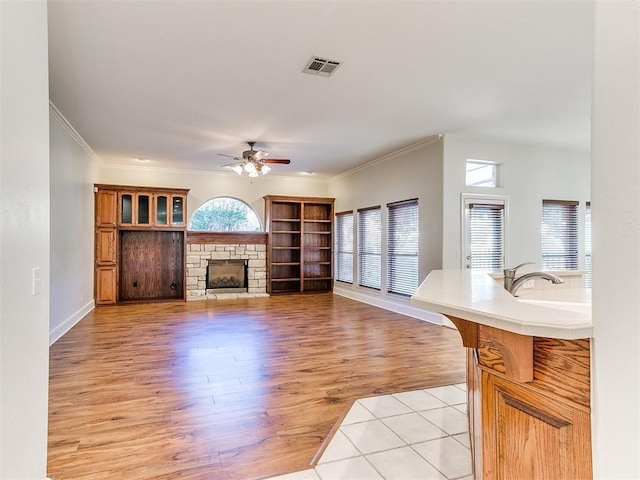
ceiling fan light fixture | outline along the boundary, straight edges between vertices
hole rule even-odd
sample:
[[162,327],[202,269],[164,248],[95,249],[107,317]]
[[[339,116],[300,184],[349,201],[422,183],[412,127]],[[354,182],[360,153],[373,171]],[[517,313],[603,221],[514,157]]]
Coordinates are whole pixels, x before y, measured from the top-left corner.
[[257,177],[261,174],[266,175],[273,169],[266,163],[273,164],[283,164],[288,165],[291,161],[288,159],[277,158],[279,159],[265,159],[269,154],[263,151],[254,149],[255,142],[251,140],[248,144],[251,150],[242,151],[242,158],[220,153],[217,155],[233,158],[237,163],[228,164],[223,166],[223,168],[228,168],[234,171],[236,174],[241,175],[245,172],[251,177]]

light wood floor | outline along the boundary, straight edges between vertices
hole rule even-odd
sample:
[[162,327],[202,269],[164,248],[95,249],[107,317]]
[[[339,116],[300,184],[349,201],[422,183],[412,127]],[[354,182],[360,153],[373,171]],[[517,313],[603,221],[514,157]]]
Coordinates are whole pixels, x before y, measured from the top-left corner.
[[50,348],[49,435],[48,476],[54,480],[81,479],[243,479],[258,478],[307,468],[338,419],[356,398],[464,382],[464,352],[457,332],[329,294],[317,294],[225,301],[156,303],[97,308]]

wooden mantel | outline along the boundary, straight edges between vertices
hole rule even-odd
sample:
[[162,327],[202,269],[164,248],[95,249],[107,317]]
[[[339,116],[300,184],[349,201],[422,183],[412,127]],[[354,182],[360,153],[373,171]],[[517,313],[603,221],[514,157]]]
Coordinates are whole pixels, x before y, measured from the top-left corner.
[[187,231],[186,238],[186,244],[236,244],[259,245],[266,245],[268,240],[268,234],[265,232],[216,232],[194,231]]

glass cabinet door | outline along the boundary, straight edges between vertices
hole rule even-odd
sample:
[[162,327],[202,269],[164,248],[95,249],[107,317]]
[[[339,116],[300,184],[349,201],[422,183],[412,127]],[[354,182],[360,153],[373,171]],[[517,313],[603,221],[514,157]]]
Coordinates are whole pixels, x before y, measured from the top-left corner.
[[155,225],[168,225],[168,197],[165,195],[156,195],[156,210]]
[[150,224],[150,196],[145,194],[137,194],[137,224]]
[[126,194],[124,193],[120,195],[121,212],[120,213],[120,224],[133,224],[133,194]]
[[184,197],[180,196],[172,196],[172,224],[176,225],[180,225],[184,224]]

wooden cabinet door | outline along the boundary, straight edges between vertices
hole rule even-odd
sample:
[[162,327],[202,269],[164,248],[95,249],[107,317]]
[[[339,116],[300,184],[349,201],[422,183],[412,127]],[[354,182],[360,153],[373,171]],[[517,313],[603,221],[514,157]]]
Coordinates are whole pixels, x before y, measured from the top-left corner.
[[170,200],[171,198],[171,225],[174,226],[183,227],[185,224],[186,208],[186,196],[182,195],[171,195]]
[[157,226],[168,226],[170,220],[169,209],[171,196],[167,194],[155,194],[154,197],[154,224]]
[[96,304],[112,304],[116,303],[117,279],[115,264],[114,266],[102,267],[97,267],[95,277],[96,293],[95,298]]
[[483,479],[524,480],[550,479],[557,480],[592,479],[591,463],[590,416],[587,410],[572,404],[559,397],[544,395],[524,384],[518,384],[483,370],[482,379],[485,400],[482,419],[484,427],[483,446],[484,469]]
[[152,226],[153,222],[153,214],[152,210],[153,200],[153,195],[149,193],[138,193],[135,195],[136,209],[136,215],[134,223],[141,226]]
[[101,226],[116,226],[117,204],[117,196],[115,191],[111,190],[99,190],[96,194],[96,225]]
[[131,192],[118,192],[118,207],[117,212],[118,224],[126,226],[135,225],[137,213],[137,203],[135,193]]
[[120,287],[119,297],[121,301],[133,300],[183,298],[184,294],[184,237],[183,232],[173,231],[156,231],[133,230],[120,232]]
[[98,228],[96,231],[96,249],[95,256],[97,265],[116,265],[116,230],[113,228]]

